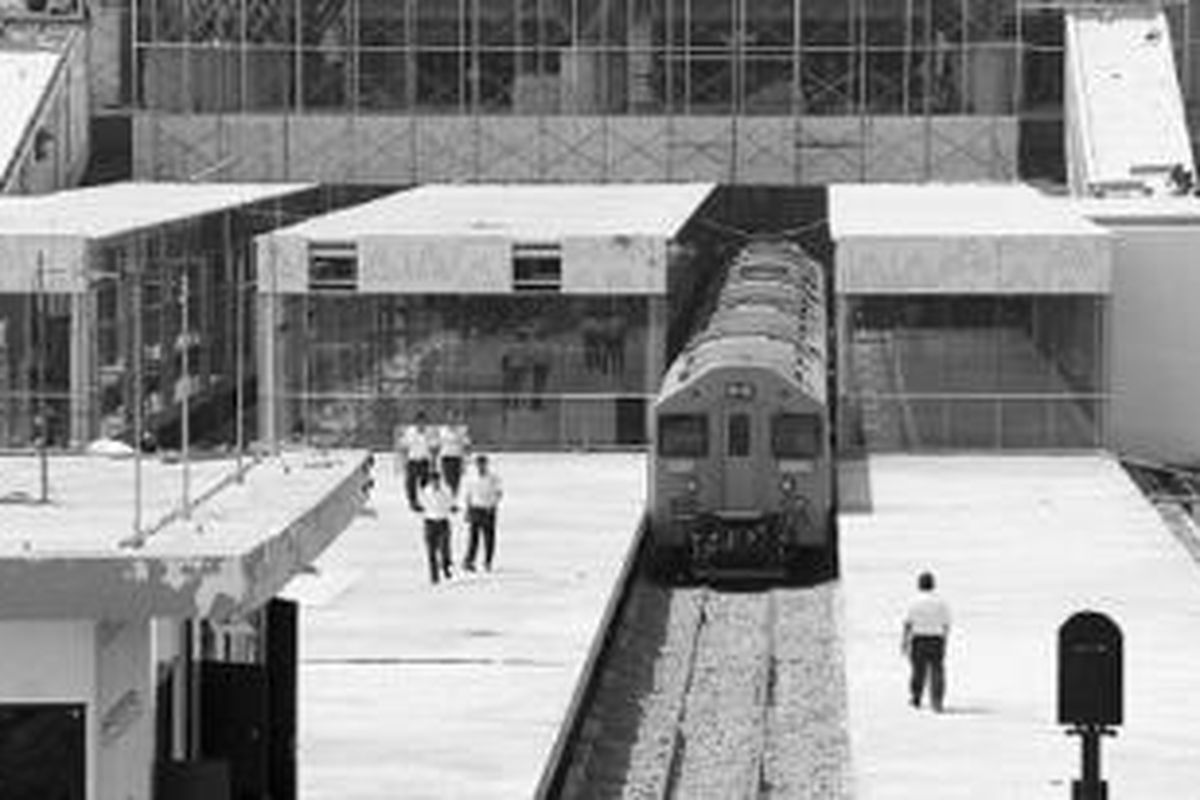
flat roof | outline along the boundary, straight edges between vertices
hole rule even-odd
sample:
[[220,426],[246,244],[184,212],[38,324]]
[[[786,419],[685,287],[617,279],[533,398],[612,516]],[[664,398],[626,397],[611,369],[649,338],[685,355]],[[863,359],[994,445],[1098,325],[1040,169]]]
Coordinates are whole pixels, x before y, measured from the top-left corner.
[[1091,236],[1104,236],[1105,232],[1069,206],[1046,196],[1032,186],[1016,183],[1003,184],[839,184],[830,187],[830,226],[834,240],[857,237]]
[[100,239],[209,214],[295,193],[316,186],[308,183],[187,183],[122,182],[90,187],[66,190],[45,195],[0,197],[0,236],[36,235],[41,236],[68,236]]
[[182,493],[182,465],[143,457],[141,531],[148,532],[140,546],[134,544],[135,461],[129,457],[53,455],[49,459],[48,503],[40,503],[39,460],[33,455],[0,457],[0,483],[7,491],[0,499],[0,618],[134,618],[150,616],[220,616],[254,607],[272,596],[319,554],[349,523],[363,501],[362,487],[369,469],[369,454],[355,450],[318,455],[306,452],[290,452],[254,464],[237,483],[234,458],[198,460],[189,464],[192,511],[188,520],[178,515]]
[[491,185],[428,185],[386,196],[364,204],[314,218],[271,234],[318,240],[353,240],[363,236],[417,237],[500,237],[518,241],[547,241],[570,237],[630,235],[674,236],[714,188],[714,184],[565,184],[561,185],[495,184]]
[[23,49],[0,49],[0,96],[5,98],[4,113],[0,115],[0,177],[6,176],[16,158],[25,139],[28,127],[39,108],[43,97],[51,83],[62,54],[53,50]]

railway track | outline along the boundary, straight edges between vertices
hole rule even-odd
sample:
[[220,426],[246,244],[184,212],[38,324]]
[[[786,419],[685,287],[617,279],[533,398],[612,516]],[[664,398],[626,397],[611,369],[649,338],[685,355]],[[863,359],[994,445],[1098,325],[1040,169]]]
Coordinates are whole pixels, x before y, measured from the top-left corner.
[[596,689],[567,754],[566,776],[559,796],[569,798],[803,798],[839,800],[850,797],[842,650],[836,621],[837,585],[752,591],[722,591],[710,588],[665,588],[635,580],[609,650],[598,669]]

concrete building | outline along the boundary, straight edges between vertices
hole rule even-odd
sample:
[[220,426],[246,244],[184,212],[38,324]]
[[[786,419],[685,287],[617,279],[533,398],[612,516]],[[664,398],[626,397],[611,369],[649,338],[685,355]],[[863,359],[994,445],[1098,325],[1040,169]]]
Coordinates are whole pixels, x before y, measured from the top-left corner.
[[647,401],[655,392],[667,358],[669,294],[682,295],[697,276],[682,247],[684,229],[714,189],[704,184],[644,185],[423,186],[259,236],[256,267],[259,304],[259,411],[262,436],[278,441],[295,433],[320,443],[391,448],[394,428],[423,412],[435,423],[455,413],[466,419],[475,443],[490,447],[599,447],[645,443]]
[[[1052,129],[1062,110],[1062,9],[1056,4],[1010,0],[889,0],[849,3],[820,0],[541,0],[340,0],[333,2],[123,0],[99,6],[95,34],[118,39],[122,68],[97,101],[106,111],[132,120],[133,170],[140,179],[173,179],[210,172],[224,180],[314,180],[334,182],[557,181],[698,181],[787,184],[845,181],[1010,180],[1027,171],[1047,171],[1062,146]],[[1187,6],[1179,5],[1179,41],[1190,47]]]
[[207,461],[191,465],[192,499],[180,495],[181,466],[177,463],[98,456],[54,457],[41,500],[37,459],[8,456],[0,462],[6,492],[0,531],[0,737],[0,761],[6,798],[105,798],[295,796],[296,614],[294,605],[271,599],[348,525],[365,500],[370,487],[368,454],[343,452],[316,461],[296,452],[264,462]]

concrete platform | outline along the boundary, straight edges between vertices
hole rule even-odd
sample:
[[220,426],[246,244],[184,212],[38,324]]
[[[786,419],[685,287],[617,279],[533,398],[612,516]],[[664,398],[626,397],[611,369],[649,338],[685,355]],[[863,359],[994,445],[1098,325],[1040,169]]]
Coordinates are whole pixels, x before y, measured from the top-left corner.
[[[302,602],[299,746],[300,795],[303,800],[393,800],[397,798],[519,798],[533,795],[644,506],[645,464],[643,455],[498,454],[493,460],[505,483],[494,572],[463,574],[436,586],[429,585],[420,519],[409,511],[389,457],[379,460],[371,515],[359,518],[317,562],[318,575],[295,579],[284,594]],[[453,522],[453,554],[457,564],[465,553],[466,533],[460,517]]]
[[[1200,570],[1112,458],[1101,455],[1055,457],[893,456],[869,458],[872,512],[840,517],[851,738],[856,800],[947,799],[1066,800],[1079,769],[1079,743],[1056,725],[1057,627],[1075,611],[1093,609],[1112,616],[1125,633],[1125,726],[1103,745],[1103,769],[1112,798],[1194,798],[1200,779]],[[956,618],[949,646],[947,714],[907,706],[907,663],[899,651],[901,621],[922,569],[933,569]]]

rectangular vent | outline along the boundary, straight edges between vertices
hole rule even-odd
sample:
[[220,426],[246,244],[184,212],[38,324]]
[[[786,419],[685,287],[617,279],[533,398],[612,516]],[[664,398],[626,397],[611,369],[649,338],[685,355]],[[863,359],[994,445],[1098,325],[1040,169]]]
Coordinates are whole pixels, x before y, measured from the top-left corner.
[[314,292],[327,291],[356,291],[358,287],[358,262],[356,245],[352,243],[314,243],[309,245],[308,278],[309,289]]
[[556,243],[513,244],[512,258],[513,266],[513,290],[520,292],[560,292],[562,287],[562,259],[561,246]]

